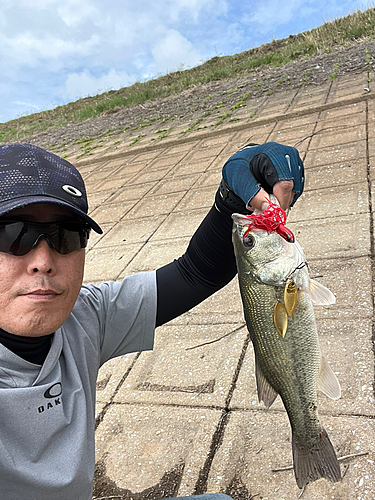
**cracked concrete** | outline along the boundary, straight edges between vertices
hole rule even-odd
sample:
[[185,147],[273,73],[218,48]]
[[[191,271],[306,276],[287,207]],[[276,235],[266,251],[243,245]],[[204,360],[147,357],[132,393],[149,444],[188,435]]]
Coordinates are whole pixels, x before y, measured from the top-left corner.
[[[160,142],[147,133],[131,146],[132,137],[112,138],[88,159],[79,159],[80,149],[73,146],[68,158],[79,168],[87,183],[91,213],[102,225],[105,234],[92,237],[88,248],[85,281],[97,282],[121,278],[132,273],[156,268],[181,255],[190,237],[212,204],[224,161],[246,142],[278,141],[297,146],[306,164],[306,192],[291,212],[289,225],[304,248],[312,275],[333,291],[337,299],[335,306],[315,308],[322,349],[338,376],[342,387],[342,398],[334,402],[319,394],[319,411],[339,456],[362,452],[369,454],[344,460],[341,467],[348,470],[341,483],[334,485],[322,479],[308,486],[302,499],[375,499],[375,431],[373,307],[374,255],[374,219],[373,215],[375,152],[374,86],[367,72],[356,75],[338,77],[323,84],[248,100],[247,105],[232,111],[237,120],[183,134],[173,131]],[[257,402],[253,350],[244,322],[237,283],[234,279],[228,286],[186,314],[158,329],[154,351],[126,356],[109,362],[101,369],[98,380],[97,468],[94,498],[156,499],[209,492],[224,492],[239,500],[251,499],[288,500],[297,497],[298,489],[291,471],[271,472],[275,468],[291,464],[291,431],[283,406],[279,399],[268,411]],[[186,131],[188,122],[179,128]]]

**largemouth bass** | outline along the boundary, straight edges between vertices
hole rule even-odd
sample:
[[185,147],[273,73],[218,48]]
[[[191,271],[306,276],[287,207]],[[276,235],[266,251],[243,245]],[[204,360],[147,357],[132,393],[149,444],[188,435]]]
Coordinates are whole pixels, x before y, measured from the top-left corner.
[[297,242],[290,243],[277,232],[252,228],[252,219],[248,216],[233,213],[233,241],[237,264],[239,282],[246,322],[254,347],[258,398],[269,408],[279,394],[283,402],[291,424],[294,472],[299,489],[322,477],[334,482],[341,480],[340,467],[333,447],[325,429],[320,425],[317,408],[317,388],[333,399],[339,399],[341,391],[337,378],[320,351],[313,305],[334,303],[335,298],[327,288],[310,279],[303,251]]

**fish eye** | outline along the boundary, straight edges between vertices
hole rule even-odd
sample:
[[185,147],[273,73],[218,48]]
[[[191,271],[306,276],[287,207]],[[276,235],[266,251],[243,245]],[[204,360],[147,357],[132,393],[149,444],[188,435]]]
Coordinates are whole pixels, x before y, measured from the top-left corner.
[[246,235],[243,239],[243,243],[246,248],[250,249],[254,246],[255,242],[255,238],[253,236],[249,234],[250,235]]

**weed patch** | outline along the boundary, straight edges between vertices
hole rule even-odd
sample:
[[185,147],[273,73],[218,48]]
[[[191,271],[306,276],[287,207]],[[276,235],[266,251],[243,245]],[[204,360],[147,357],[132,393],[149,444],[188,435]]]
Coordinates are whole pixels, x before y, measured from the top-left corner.
[[184,131],[181,131],[180,134],[184,134],[190,132],[195,129],[195,127],[201,123],[203,119],[204,118],[201,118],[195,121],[193,125]]
[[246,93],[245,93],[240,101],[238,101],[235,105],[231,107],[231,110],[234,111],[239,108],[239,107],[244,105],[244,102],[250,94],[252,92],[250,91]]
[[143,137],[146,137],[143,135],[138,135],[129,145],[129,147],[133,146],[135,144],[140,141]]
[[333,72],[330,76],[330,77],[333,83],[334,79],[335,80],[337,73],[337,72],[339,68],[339,62],[336,62],[334,66]]

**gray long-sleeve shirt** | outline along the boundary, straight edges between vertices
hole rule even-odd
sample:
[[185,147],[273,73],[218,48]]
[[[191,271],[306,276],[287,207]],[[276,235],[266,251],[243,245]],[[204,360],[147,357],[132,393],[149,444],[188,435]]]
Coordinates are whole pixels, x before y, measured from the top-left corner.
[[83,286],[72,313],[60,329],[56,331],[47,357],[42,367],[24,360],[0,344],[0,499],[13,500],[91,500],[95,461],[94,438],[95,412],[95,389],[98,370],[107,360],[126,353],[152,349],[154,334],[156,310],[156,287],[155,272],[139,274],[125,278],[122,282],[105,283],[100,286]]

